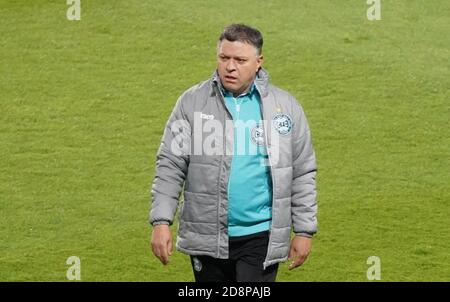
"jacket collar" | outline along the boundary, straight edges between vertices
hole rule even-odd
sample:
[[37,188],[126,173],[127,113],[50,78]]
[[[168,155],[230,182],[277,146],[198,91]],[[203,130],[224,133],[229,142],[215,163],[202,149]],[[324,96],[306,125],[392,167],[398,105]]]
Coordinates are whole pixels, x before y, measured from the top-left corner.
[[[261,97],[263,97],[267,96],[268,92],[269,79],[269,75],[268,73],[265,69],[261,67],[258,72],[257,71],[256,77],[254,82],[259,93],[260,93]],[[211,80],[211,84],[213,85],[217,85],[220,92],[223,88],[217,71],[216,69],[212,76]],[[212,94],[216,93],[215,92],[213,88],[211,94]]]

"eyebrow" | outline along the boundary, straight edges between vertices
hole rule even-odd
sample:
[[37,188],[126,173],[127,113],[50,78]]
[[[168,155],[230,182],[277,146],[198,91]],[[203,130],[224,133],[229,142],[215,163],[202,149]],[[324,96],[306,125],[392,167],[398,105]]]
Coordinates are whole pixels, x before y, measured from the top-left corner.
[[[244,60],[248,60],[249,58],[245,56],[235,56],[232,58],[237,59]],[[232,56],[227,55],[223,53],[219,53],[219,56],[228,57],[226,58],[231,58]]]

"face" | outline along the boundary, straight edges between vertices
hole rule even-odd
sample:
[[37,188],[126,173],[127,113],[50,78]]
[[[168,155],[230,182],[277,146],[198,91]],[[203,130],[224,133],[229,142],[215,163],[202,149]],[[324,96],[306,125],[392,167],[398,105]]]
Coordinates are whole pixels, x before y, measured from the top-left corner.
[[232,42],[227,40],[222,40],[219,44],[217,54],[218,58],[217,65],[218,72],[221,82],[225,89],[235,94],[240,94],[246,91],[254,81],[255,76],[263,61],[263,56],[257,54],[257,50],[253,45],[237,41]]

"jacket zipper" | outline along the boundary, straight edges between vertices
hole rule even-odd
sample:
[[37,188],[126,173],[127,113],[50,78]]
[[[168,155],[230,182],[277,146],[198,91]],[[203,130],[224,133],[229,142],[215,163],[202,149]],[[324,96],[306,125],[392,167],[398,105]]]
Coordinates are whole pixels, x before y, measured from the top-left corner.
[[[256,87],[261,98],[261,104],[260,108],[261,114],[263,121],[262,125],[265,138],[266,142],[266,151],[267,151],[271,177],[272,181],[272,205],[271,209],[272,213],[272,221],[273,219],[273,211],[275,199],[274,197],[275,193],[275,179],[272,172],[272,166],[273,168],[271,157],[271,141],[269,144],[269,135],[266,130],[265,127],[264,123],[265,119],[263,105],[263,97],[259,91],[258,87],[256,85]],[[269,240],[267,253],[266,258],[264,262],[268,261],[267,260],[267,255],[269,255],[269,247],[271,246],[272,240],[272,235],[271,237],[273,223],[272,222],[269,231]],[[265,266],[264,264],[264,268],[265,270]]]
[[[232,121],[234,122],[231,114],[226,106],[225,102],[222,95],[219,90],[217,83],[214,86],[217,94],[219,95],[219,98],[225,110],[225,117],[224,121],[225,123],[223,139],[223,145],[224,151],[226,154],[226,115],[228,114]],[[217,207],[217,231],[218,229],[217,235],[218,233],[217,245],[218,249],[217,254],[217,258],[221,257],[220,256],[220,219],[219,215],[221,200],[221,195],[219,191],[219,203]],[[223,159],[225,155],[223,153],[221,156],[221,160],[219,174],[219,181],[217,182],[221,183],[220,182],[222,171]],[[228,182],[227,184],[227,193],[228,191]]]

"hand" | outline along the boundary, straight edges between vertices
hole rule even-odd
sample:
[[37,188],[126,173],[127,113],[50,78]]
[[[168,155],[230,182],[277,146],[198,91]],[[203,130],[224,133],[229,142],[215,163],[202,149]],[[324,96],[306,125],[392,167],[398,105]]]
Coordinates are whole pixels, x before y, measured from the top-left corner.
[[151,241],[151,245],[153,254],[163,263],[161,264],[167,265],[169,261],[169,256],[173,255],[172,254],[173,250],[172,236],[170,230],[169,225],[160,224],[162,225],[157,225],[153,226],[152,236]]
[[300,266],[305,262],[307,258],[310,253],[312,244],[312,239],[310,238],[299,235],[295,236],[291,243],[290,251],[289,254],[289,258],[292,262],[289,266],[289,270],[295,269],[296,267]]

